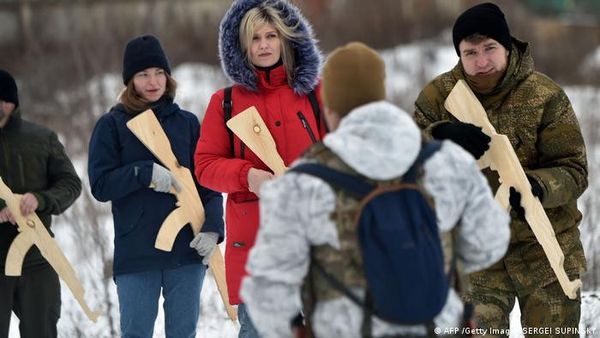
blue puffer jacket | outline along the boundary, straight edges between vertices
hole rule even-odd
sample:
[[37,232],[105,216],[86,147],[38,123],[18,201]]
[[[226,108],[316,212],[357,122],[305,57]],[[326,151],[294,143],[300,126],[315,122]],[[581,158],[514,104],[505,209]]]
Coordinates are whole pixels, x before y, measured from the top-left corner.
[[[201,257],[188,246],[194,235],[189,225],[183,228],[178,235],[171,252],[166,252],[156,249],[154,245],[160,226],[170,212],[174,210],[176,199],[175,195],[156,192],[149,187],[152,175],[153,162],[161,162],[148,150],[126,126],[127,121],[133,117],[119,104],[98,120],[92,134],[89,146],[88,173],[93,196],[101,202],[111,201],[115,232],[114,275],[151,270],[173,268],[188,264],[201,264]],[[199,137],[200,126],[196,116],[189,112],[182,110],[170,99],[163,98],[152,108],[171,143],[172,150],[180,164],[194,172],[193,161],[194,148]],[[197,185],[205,209],[206,219],[201,232],[219,232],[219,241],[223,240],[223,210],[221,194]]]

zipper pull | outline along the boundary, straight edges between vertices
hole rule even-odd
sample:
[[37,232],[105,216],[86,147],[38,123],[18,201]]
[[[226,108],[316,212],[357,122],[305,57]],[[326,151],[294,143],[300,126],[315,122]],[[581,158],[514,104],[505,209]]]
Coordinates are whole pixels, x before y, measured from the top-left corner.
[[301,121],[302,124],[305,129],[309,129],[308,128],[307,122],[304,116],[301,112],[298,112],[297,115]]

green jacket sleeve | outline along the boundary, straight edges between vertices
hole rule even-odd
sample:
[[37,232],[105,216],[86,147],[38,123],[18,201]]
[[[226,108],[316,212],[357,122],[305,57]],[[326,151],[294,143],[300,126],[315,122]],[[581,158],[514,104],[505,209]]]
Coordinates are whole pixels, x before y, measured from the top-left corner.
[[39,202],[37,212],[47,214],[60,214],[70,206],[76,199],[80,195],[82,187],[81,181],[76,172],[71,161],[68,157],[63,146],[59,141],[55,133],[51,133],[49,137],[49,150],[47,180],[48,184],[46,190],[36,191],[33,192]]
[[588,172],[585,146],[578,121],[566,94],[561,89],[552,99],[547,102],[538,134],[537,147],[539,155],[538,169],[529,171],[526,173],[536,179],[542,188],[544,193],[542,204],[546,209],[560,206],[576,200],[585,190],[588,185]]
[[415,102],[415,106],[414,119],[416,123],[422,130],[424,135],[428,138],[432,137],[431,132],[432,128],[444,121],[456,120],[444,109],[444,99],[447,95],[446,92],[444,96],[443,90],[439,88],[432,82],[423,89]]

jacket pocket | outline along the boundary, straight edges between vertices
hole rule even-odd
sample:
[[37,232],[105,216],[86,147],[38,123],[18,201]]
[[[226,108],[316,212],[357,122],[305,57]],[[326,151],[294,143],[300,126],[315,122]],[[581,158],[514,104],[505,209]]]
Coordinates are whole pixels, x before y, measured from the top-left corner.
[[124,203],[119,206],[113,209],[113,214],[115,229],[115,236],[120,238],[125,236],[131,233],[137,228],[144,213],[143,207],[140,205],[136,205],[133,203]]
[[227,250],[232,250],[237,252],[248,251],[254,243],[258,227],[258,199],[255,194],[247,193],[252,195],[254,197],[246,199],[242,202],[228,201],[227,206],[227,224],[226,228],[227,246]]

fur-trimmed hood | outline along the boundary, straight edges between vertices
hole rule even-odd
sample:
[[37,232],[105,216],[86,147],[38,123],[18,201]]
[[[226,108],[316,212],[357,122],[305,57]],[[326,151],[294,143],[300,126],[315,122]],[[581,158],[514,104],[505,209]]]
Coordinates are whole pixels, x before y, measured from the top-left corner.
[[308,36],[308,39],[290,41],[295,56],[296,72],[292,87],[297,94],[306,94],[313,90],[318,82],[318,76],[323,58],[316,41],[313,37],[312,27],[297,8],[286,0],[235,0],[224,16],[220,24],[219,37],[219,55],[223,71],[230,80],[253,91],[257,91],[257,77],[253,70],[246,63],[239,39],[239,31],[241,20],[247,12],[263,3],[269,3],[283,12],[285,17],[284,22],[290,26],[294,26],[299,21],[296,31]]

